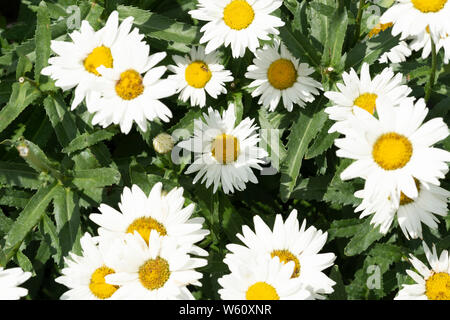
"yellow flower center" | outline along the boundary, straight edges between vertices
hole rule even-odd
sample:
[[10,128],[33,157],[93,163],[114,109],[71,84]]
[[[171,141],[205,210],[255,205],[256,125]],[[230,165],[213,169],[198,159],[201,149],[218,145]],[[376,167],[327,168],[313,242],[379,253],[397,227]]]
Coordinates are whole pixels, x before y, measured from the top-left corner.
[[97,68],[102,65],[107,68],[113,68],[113,58],[111,52],[109,48],[104,46],[100,46],[95,48],[86,58],[83,63],[86,70],[91,73],[95,74],[97,77],[101,75],[97,72]]
[[374,160],[379,166],[385,170],[396,170],[401,168],[405,166],[409,161],[411,157],[413,152],[413,148],[411,142],[405,136],[392,132],[391,133],[387,133],[380,136],[375,143],[372,150],[372,155]]
[[126,231],[128,233],[134,233],[134,231],[138,231],[138,232],[146,242],[148,244],[151,230],[155,230],[158,231],[161,236],[163,236],[167,235],[167,232],[164,226],[160,223],[154,219],[150,217],[142,217],[133,221],[129,226]]
[[426,295],[429,300],[450,300],[450,274],[443,272],[434,274],[426,280]]
[[268,70],[267,76],[270,83],[273,87],[277,89],[282,90],[289,88],[293,86],[297,79],[297,72],[293,64],[290,60],[286,59],[279,59],[271,63]]
[[187,82],[191,87],[198,88],[204,88],[211,78],[212,77],[212,73],[208,67],[208,65],[202,61],[195,61],[190,64],[186,69],[185,74],[185,78]]
[[411,1],[415,8],[419,10],[424,13],[437,12],[438,12],[443,9],[445,5],[447,2],[447,0],[411,0]]
[[105,276],[110,274],[114,274],[115,272],[114,270],[105,266],[96,269],[93,273],[90,280],[89,288],[92,293],[99,299],[106,299],[111,297],[115,292],[118,288],[118,286],[113,285],[105,283]]
[[246,295],[246,300],[278,300],[280,299],[275,288],[265,282],[257,282],[249,287],[247,290]]
[[121,73],[120,78],[117,82],[115,88],[116,92],[118,96],[125,100],[130,100],[134,99],[143,93],[144,89],[142,76],[136,71],[131,69]]
[[167,261],[160,257],[155,258],[157,259],[151,259],[146,261],[139,269],[139,279],[142,285],[146,288],[150,290],[154,290],[163,287],[169,278],[171,273],[170,272],[169,265]]
[[[400,200],[400,205],[406,205],[411,203],[415,200],[408,197],[402,192],[401,191]],[[414,179],[418,192],[420,192],[420,184],[419,180],[418,180],[414,178]]]
[[223,164],[227,164],[236,161],[238,157],[240,150],[240,144],[238,139],[234,136],[225,134],[221,134],[216,137],[212,144],[212,149],[211,151],[214,158],[219,162]]
[[383,24],[379,23],[369,32],[368,37],[371,38],[376,35],[377,35],[381,32],[384,31],[389,28],[393,26],[393,23],[389,23]]
[[286,263],[285,264],[291,261],[294,261],[295,265],[294,271],[293,272],[291,278],[295,278],[299,276],[301,267],[298,258],[289,251],[287,250],[276,250],[272,251],[271,256],[272,258],[276,256],[280,258],[280,262]]
[[364,93],[354,100],[354,105],[355,105],[367,111],[373,115],[375,111],[376,105],[376,101],[379,95],[370,93]]
[[223,18],[226,25],[235,30],[241,30],[246,28],[253,22],[255,15],[253,8],[244,0],[234,0],[226,6],[223,13]]

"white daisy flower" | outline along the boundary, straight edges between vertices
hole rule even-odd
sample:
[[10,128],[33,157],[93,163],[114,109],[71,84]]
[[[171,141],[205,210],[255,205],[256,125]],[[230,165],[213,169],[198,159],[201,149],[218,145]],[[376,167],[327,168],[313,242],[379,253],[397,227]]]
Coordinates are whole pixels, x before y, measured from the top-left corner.
[[137,185],[133,185],[131,189],[125,187],[121,196],[121,201],[118,205],[120,209],[120,212],[105,204],[101,204],[99,208],[100,214],[93,213],[88,217],[99,226],[98,231],[99,235],[106,238],[113,239],[128,233],[133,234],[136,230],[148,244],[151,230],[156,230],[161,236],[174,238],[179,246],[188,248],[190,252],[204,256],[208,255],[208,253],[194,244],[204,239],[205,236],[209,234],[209,230],[202,229],[204,218],[200,217],[191,218],[194,211],[195,205],[191,204],[183,208],[185,200],[183,196],[183,188],[174,188],[163,196],[162,189],[162,183],[157,183],[153,187],[148,197]]
[[80,240],[82,251],[82,257],[70,252],[68,257],[64,258],[66,266],[61,270],[62,276],[55,279],[56,282],[64,285],[70,289],[59,298],[63,300],[100,300],[109,299],[113,297],[118,287],[105,282],[105,276],[111,274],[115,273],[115,265],[120,258],[117,254],[116,249],[103,239],[97,237],[93,238],[86,232]]
[[71,109],[75,109],[85,98],[87,102],[91,100],[98,95],[102,87],[102,77],[96,69],[100,66],[107,68],[111,68],[117,64],[116,58],[121,55],[126,51],[127,45],[131,43],[141,51],[148,47],[142,40],[144,36],[138,32],[138,29],[134,29],[130,32],[133,22],[133,17],[128,17],[119,25],[118,11],[113,11],[109,17],[104,27],[98,31],[94,31],[87,20],[82,21],[81,28],[69,34],[73,42],[68,42],[51,40],[51,48],[58,56],[49,58],[49,65],[40,71],[44,75],[50,76],[54,80],[56,80],[55,85],[65,91],[75,88]]
[[229,108],[220,116],[219,111],[208,108],[208,114],[204,113],[204,122],[200,119],[194,120],[194,136],[187,140],[180,142],[178,146],[194,153],[194,162],[186,169],[186,174],[198,172],[193,181],[194,185],[203,176],[202,183],[206,181],[206,187],[209,188],[214,182],[214,193],[221,183],[224,193],[234,192],[234,189],[241,191],[246,188],[245,184],[249,181],[256,184],[258,181],[251,168],[262,170],[260,164],[265,162],[261,160],[269,155],[264,149],[257,147],[259,140],[258,128],[250,118],[243,119],[235,128],[236,117],[235,114],[234,104],[230,104]]
[[446,138],[450,133],[442,118],[435,118],[424,123],[423,122],[428,112],[424,100],[420,99],[416,104],[407,99],[398,107],[393,107],[387,104],[380,104],[377,108],[379,119],[366,116],[367,112],[355,109],[355,115],[351,122],[351,129],[345,138],[334,140],[338,149],[337,156],[356,160],[340,174],[343,181],[358,177],[366,179],[365,190],[367,196],[376,198],[380,194],[389,196],[395,203],[399,203],[401,193],[412,199],[418,198],[418,192],[414,177],[428,188],[428,184],[440,185],[438,178],[444,178],[448,170],[448,166],[446,162],[450,161],[450,152],[433,147],[435,143]]
[[361,76],[359,77],[353,68],[349,73],[345,72],[342,75],[344,83],[337,83],[338,92],[332,91],[325,92],[325,96],[332,101],[334,105],[325,109],[330,119],[337,121],[329,130],[330,133],[337,131],[343,134],[349,128],[348,119],[352,117],[356,108],[365,110],[368,118],[376,112],[381,101],[388,103],[394,106],[396,106],[406,99],[414,100],[414,98],[408,96],[412,91],[407,85],[402,85],[403,81],[403,75],[399,73],[395,74],[391,68],[386,68],[371,80],[369,65],[364,63],[361,70]]
[[322,85],[310,76],[314,71],[308,64],[302,63],[289,52],[285,45],[278,40],[275,40],[273,45],[266,45],[261,49],[256,50],[254,62],[247,69],[245,77],[255,80],[248,86],[251,88],[256,88],[252,93],[252,97],[261,96],[258,103],[274,111],[279,103],[280,99],[283,99],[283,105],[288,111],[292,111],[294,103],[302,107],[308,102],[314,101],[314,95],[318,95]]
[[177,93],[180,93],[179,97],[184,103],[189,99],[192,106],[198,106],[203,107],[206,103],[206,92],[215,99],[221,94],[227,93],[225,86],[225,82],[234,81],[230,71],[224,69],[224,65],[221,65],[218,52],[212,52],[206,55],[204,47],[200,46],[198,48],[192,47],[190,54],[183,57],[176,55],[172,57],[176,65],[169,65],[168,69],[176,74],[167,77],[178,82]]
[[294,262],[283,263],[278,257],[261,256],[256,257],[251,254],[246,256],[244,260],[240,261],[229,259],[223,259],[229,268],[231,273],[219,278],[218,281],[222,288],[218,291],[222,300],[307,300],[311,299],[311,294],[304,286],[299,278],[291,278],[295,266]]
[[395,202],[389,197],[388,192],[376,199],[371,198],[364,190],[356,191],[355,196],[363,199],[362,203],[355,209],[355,212],[362,211],[360,219],[373,214],[371,222],[375,227],[381,225],[380,232],[386,234],[396,216],[401,229],[407,239],[411,239],[422,238],[422,222],[432,229],[438,229],[439,219],[434,215],[447,216],[447,203],[450,196],[450,192],[440,187],[430,184],[426,185],[421,183],[417,179],[415,180],[418,192],[418,197],[413,199],[408,197],[403,193],[400,193],[400,197],[399,202]]
[[[421,57],[426,60],[430,55],[432,51],[432,45],[430,32],[428,27],[418,35],[411,38],[413,39],[410,44],[410,48],[415,51],[422,51]],[[444,63],[448,65],[450,58],[450,38],[449,33],[441,36],[435,44],[436,46],[436,53],[443,49],[444,53]]]
[[282,5],[282,0],[199,0],[196,10],[188,11],[193,18],[209,22],[200,29],[204,33],[199,43],[207,43],[206,50],[207,54],[215,50],[223,44],[227,47],[231,44],[232,54],[233,58],[243,57],[247,47],[253,53],[259,46],[259,40],[271,40],[269,34],[279,35],[277,28],[283,26],[284,22],[279,18],[270,14]]
[[120,287],[114,295],[114,299],[164,300],[175,299],[194,299],[185,286],[190,285],[202,286],[199,280],[203,277],[200,272],[195,271],[195,269],[206,265],[206,259],[191,258],[185,249],[178,246],[174,238],[168,237],[161,237],[158,232],[153,231],[150,234],[148,243],[142,238],[138,232],[131,234],[126,234],[120,241],[117,237],[115,244],[116,250],[122,256],[121,263],[118,264],[116,273],[106,276],[106,282]]
[[117,58],[113,68],[107,68],[100,66],[97,70],[102,76],[104,80],[101,97],[96,97],[87,101],[88,112],[95,113],[91,124],[98,124],[105,128],[111,124],[120,124],[121,131],[127,135],[131,129],[134,120],[142,131],[147,132],[147,120],[152,121],[158,118],[165,122],[169,122],[172,114],[169,108],[158,99],[172,96],[176,91],[176,82],[168,79],[160,79],[167,69],[165,66],[154,67],[167,56],[164,51],[149,56],[149,47],[142,48],[137,42],[130,41],[126,48],[122,50]]
[[310,291],[312,298],[323,299],[323,294],[328,294],[333,292],[333,286],[335,282],[326,276],[322,271],[332,266],[336,256],[332,253],[319,253],[325,244],[327,239],[327,233],[317,229],[311,225],[307,230],[305,219],[300,227],[297,217],[297,211],[294,208],[284,223],[281,214],[276,215],[273,231],[269,228],[259,216],[254,216],[255,233],[247,226],[243,226],[242,233],[236,235],[245,245],[231,244],[227,245],[227,249],[231,252],[226,257],[228,261],[240,261],[250,254],[271,256],[271,258],[278,257],[282,263],[294,262],[295,266],[291,275],[292,278],[298,278],[302,283],[306,289]]
[[401,40],[405,39],[410,36],[415,36],[421,33],[425,28],[429,27],[431,33],[435,39],[437,39],[446,33],[446,29],[449,27],[450,5],[450,1],[446,0],[397,0],[395,4],[388,9],[380,18],[380,22],[384,24],[392,22],[393,24],[392,34],[395,36],[401,34]]
[[17,300],[27,295],[28,294],[28,290],[19,286],[25,282],[33,275],[29,272],[24,272],[20,267],[5,269],[2,267],[0,267],[0,300]]
[[417,283],[410,285],[404,284],[402,288],[398,293],[394,300],[450,300],[450,267],[449,254],[447,250],[442,250],[440,257],[438,255],[434,243],[431,251],[424,241],[423,243],[424,251],[431,269],[430,269],[421,261],[414,256],[410,254],[410,262],[417,271],[409,270],[405,272]]
[[409,57],[412,53],[412,52],[408,44],[404,41],[400,41],[400,43],[389,51],[382,54],[378,61],[381,63],[398,63],[405,62],[407,57]]

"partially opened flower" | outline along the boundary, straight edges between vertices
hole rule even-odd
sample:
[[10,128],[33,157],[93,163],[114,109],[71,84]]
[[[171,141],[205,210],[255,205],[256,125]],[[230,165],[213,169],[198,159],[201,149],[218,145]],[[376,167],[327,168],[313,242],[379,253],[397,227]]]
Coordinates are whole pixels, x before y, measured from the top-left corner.
[[196,10],[188,11],[193,18],[209,22],[200,29],[204,33],[199,43],[207,43],[206,50],[207,54],[215,50],[223,44],[227,47],[231,46],[233,58],[243,57],[245,53],[246,48],[253,52],[259,47],[259,40],[270,40],[269,34],[279,34],[277,28],[283,26],[284,22],[279,18],[271,14],[282,5],[282,0],[199,0]]
[[234,192],[235,188],[240,191],[245,190],[247,182],[257,183],[258,181],[252,170],[253,169],[262,170],[261,164],[268,155],[265,150],[256,145],[260,140],[257,131],[258,127],[254,124],[254,120],[247,118],[236,124],[236,118],[234,105],[230,104],[229,108],[221,116],[218,111],[211,108],[208,109],[208,114],[203,113],[204,121],[198,119],[194,121],[194,136],[187,140],[180,142],[178,146],[194,153],[194,162],[186,169],[186,174],[197,172],[193,182],[195,183],[202,178],[202,183],[205,182],[208,189],[214,183],[213,193],[217,190],[220,184],[225,193]]
[[58,55],[49,59],[49,66],[41,70],[41,74],[49,76],[56,81],[55,85],[61,88],[65,91],[74,88],[74,98],[71,105],[72,110],[76,108],[85,98],[89,101],[98,96],[103,85],[102,75],[98,72],[97,68],[101,66],[108,68],[113,68],[118,62],[115,60],[125,53],[128,54],[128,45],[132,42],[136,51],[148,50],[148,45],[142,41],[144,36],[136,29],[131,30],[133,22],[133,17],[128,17],[119,25],[118,11],[114,11],[110,15],[105,25],[102,29],[95,31],[90,25],[88,21],[82,21],[80,30],[73,31],[69,36],[73,42],[67,42],[56,40],[51,40],[51,49]]
[[415,269],[416,270],[406,270],[407,274],[417,283],[411,285],[407,284],[404,284],[395,299],[398,300],[450,300],[450,264],[448,250],[443,250],[439,257],[437,253],[436,246],[433,244],[432,252],[424,241],[423,246],[425,254],[431,269],[413,255],[411,255],[409,260]]
[[23,284],[31,277],[31,272],[24,272],[20,267],[5,269],[2,267],[0,267],[0,300],[17,300],[27,295],[28,294],[28,290],[19,286]]
[[197,106],[204,107],[206,103],[206,92],[215,100],[220,94],[227,93],[225,86],[226,82],[234,81],[230,71],[226,70],[220,62],[218,52],[205,53],[204,47],[200,46],[198,48],[192,47],[190,54],[183,57],[176,55],[172,57],[176,65],[167,66],[169,70],[175,73],[175,75],[170,75],[168,79],[174,79],[177,83],[177,92],[180,92],[179,98],[184,102],[190,99],[191,106]]
[[323,294],[328,294],[333,292],[333,286],[335,282],[326,276],[323,272],[323,270],[332,266],[336,256],[332,253],[319,253],[325,244],[328,235],[312,226],[306,229],[306,221],[304,220],[301,227],[297,218],[297,210],[293,210],[284,223],[282,217],[279,213],[275,218],[275,222],[272,231],[258,215],[254,217],[255,232],[254,232],[247,226],[243,226],[242,233],[236,235],[245,245],[235,244],[231,244],[227,245],[227,249],[232,253],[226,255],[227,261],[243,262],[248,255],[265,255],[272,258],[277,256],[281,262],[285,264],[292,262],[294,263],[294,268],[291,274],[291,278],[297,278],[310,293],[312,298],[324,299]]
[[297,104],[302,107],[308,102],[314,101],[314,95],[318,95],[323,86],[310,76],[315,70],[306,63],[302,63],[290,53],[283,43],[277,40],[271,45],[265,45],[262,49],[256,50],[254,62],[247,69],[246,77],[254,80],[248,87],[255,88],[252,93],[252,97],[261,96],[258,103],[274,111],[282,98],[284,107],[289,111],[293,111],[293,104]]
[[[432,51],[432,39],[430,33],[429,27],[428,27],[417,35],[413,37],[410,44],[410,48],[415,51],[422,51],[421,58],[425,59],[429,57]],[[448,65],[450,58],[450,27],[448,32],[440,36],[435,43],[436,47],[436,53],[443,49],[444,53],[444,63]]]

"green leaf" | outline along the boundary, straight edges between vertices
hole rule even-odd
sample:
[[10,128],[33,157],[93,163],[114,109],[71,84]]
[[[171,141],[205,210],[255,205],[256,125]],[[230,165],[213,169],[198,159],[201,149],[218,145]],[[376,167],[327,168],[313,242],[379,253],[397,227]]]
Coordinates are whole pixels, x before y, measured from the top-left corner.
[[66,256],[72,249],[77,240],[77,236],[80,225],[80,221],[79,200],[78,195],[68,188],[59,187],[55,194],[54,201],[54,213],[56,224],[56,230],[61,250],[62,256]]
[[38,223],[42,217],[47,207],[57,191],[58,185],[54,183],[48,186],[40,188],[33,197],[32,197],[27,205],[19,215],[19,216],[15,221],[8,232],[3,250],[8,260],[10,259],[12,255],[18,248],[27,235]]
[[35,275],[34,269],[32,264],[28,257],[19,250],[18,250],[16,254],[16,256],[17,264],[26,272],[31,272],[33,276],[34,275]]
[[361,253],[367,249],[371,245],[376,241],[380,239],[385,235],[379,232],[380,227],[379,226],[375,228],[370,222],[370,218],[366,218],[365,222],[360,226],[359,230],[347,245],[344,250],[345,255],[349,256],[353,256]]
[[74,118],[73,114],[69,112],[69,111],[61,95],[58,94],[53,96],[47,96],[44,101],[45,110],[49,118],[56,133],[58,140],[62,147],[68,146],[71,141],[76,138],[78,132]]
[[48,65],[48,60],[50,56],[50,45],[51,39],[50,22],[50,18],[48,13],[48,9],[45,2],[41,1],[37,10],[37,23],[35,36],[36,50],[35,75],[35,81],[39,83],[41,75],[41,71],[44,67]]
[[62,260],[63,256],[62,254],[59,236],[54,223],[46,214],[43,214],[41,222],[42,225],[41,228],[42,233],[44,234],[45,240],[53,250],[53,254],[52,256],[56,264],[62,266]]
[[85,149],[102,141],[109,140],[118,133],[118,129],[116,127],[112,127],[112,129],[103,129],[96,131],[92,133],[84,133],[80,135],[71,141],[62,151],[66,153],[70,153],[81,150]]
[[296,185],[303,159],[310,143],[315,137],[323,125],[327,118],[327,115],[323,112],[321,103],[321,99],[316,101],[314,106],[310,106],[310,112],[306,113],[303,109],[298,119],[291,128],[287,146],[287,155],[281,167],[281,182],[280,191],[282,201],[286,202],[291,196],[293,190]]
[[282,136],[283,130],[278,129],[278,125],[273,125],[269,118],[269,114],[265,108],[260,108],[258,115],[259,122],[261,126],[260,135],[261,143],[260,141],[260,146],[264,148],[268,153],[271,161],[271,165],[278,171],[280,171],[280,165],[284,160],[286,156],[287,152],[285,147],[282,141]]
[[333,145],[335,139],[339,137],[339,133],[336,132],[332,133],[327,133],[334,121],[327,120],[327,121],[315,139],[313,143],[305,156],[305,159],[311,159],[316,157],[322,154],[327,150]]
[[18,62],[16,72],[16,79],[18,79],[21,77],[25,76],[25,74],[32,70],[33,65],[32,64],[29,58],[25,56],[20,56]]
[[9,162],[0,161],[0,183],[24,188],[33,189],[37,189],[42,185],[41,181],[39,181],[39,177],[38,173],[25,164]]
[[0,133],[15,119],[21,114],[23,110],[27,107],[35,100],[40,96],[40,92],[28,82],[22,83],[24,84],[14,83],[12,87],[12,92],[8,104],[1,109],[0,114]]
[[340,273],[338,265],[334,265],[331,270],[330,274],[330,278],[336,282],[337,283],[333,286],[334,292],[327,297],[331,300],[347,300],[347,296],[341,273]]
[[189,52],[192,45],[199,43],[200,35],[199,28],[194,26],[179,22],[158,14],[145,10],[129,6],[119,5],[118,8],[119,16],[123,18],[131,16],[135,17],[134,24],[138,26],[141,33],[143,33],[152,38],[168,41],[171,43],[176,43],[178,46],[171,48],[184,52]]
[[118,170],[111,168],[97,168],[99,169],[76,170],[74,173],[74,178],[72,181],[73,185],[82,190],[84,195],[80,197],[85,203],[80,203],[80,205],[85,206],[86,202],[90,205],[96,205],[100,203],[102,199],[102,195],[104,190],[104,187],[119,183],[120,179],[120,173]]
[[23,190],[4,188],[5,189],[0,189],[0,205],[4,205],[23,209],[26,205],[31,197],[31,193]]
[[333,221],[328,231],[328,242],[336,238],[346,238],[354,236],[358,231],[364,222],[360,219],[356,218],[348,219],[337,220]]
[[338,8],[335,13],[331,19],[329,26],[328,35],[325,44],[325,46],[322,57],[322,65],[326,67],[333,67],[336,69],[341,69],[340,66],[342,55],[342,51],[347,29],[348,23],[348,17],[347,12],[345,8]]
[[2,236],[8,233],[11,228],[12,224],[13,224],[13,220],[6,216],[4,214],[1,208],[0,209],[0,233]]

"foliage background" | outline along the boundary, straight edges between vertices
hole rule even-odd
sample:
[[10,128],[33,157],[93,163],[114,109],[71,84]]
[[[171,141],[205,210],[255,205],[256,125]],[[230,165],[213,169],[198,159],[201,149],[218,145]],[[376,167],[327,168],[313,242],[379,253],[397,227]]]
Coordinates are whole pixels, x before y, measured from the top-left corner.
[[[172,132],[178,128],[193,129],[193,119],[200,117],[202,110],[176,100],[176,96],[164,100],[175,115],[169,124],[151,122],[146,134],[134,127],[129,135],[120,134],[117,127],[101,128],[90,125],[91,116],[82,104],[73,113],[69,109],[72,93],[58,90],[50,79],[39,74],[51,54],[50,39],[66,39],[74,18],[66,9],[75,4],[80,10],[81,20],[86,19],[97,29],[103,25],[110,12],[117,8],[121,18],[131,15],[135,17],[135,24],[146,37],[152,52],[167,51],[168,55],[163,64],[172,64],[171,55],[187,53],[191,45],[197,45],[201,36],[197,22],[192,20],[187,12],[195,7],[196,0],[46,0],[22,0],[2,5],[0,22],[0,266],[18,265],[35,275],[25,284],[29,291],[28,299],[57,299],[67,289],[53,281],[63,266],[63,258],[70,250],[80,254],[79,238],[86,231],[96,235],[96,228],[87,216],[103,202],[117,208],[122,188],[136,183],[147,193],[156,182],[162,181],[167,191],[176,186],[184,186],[186,201],[197,203],[195,215],[206,217],[206,226],[212,233],[200,244],[210,252],[207,266],[201,269],[204,275],[202,288],[191,288],[198,299],[218,299],[218,278],[229,271],[222,261],[226,253],[225,244],[237,241],[236,235],[244,223],[253,226],[252,217],[258,214],[272,227],[276,212],[285,216],[294,208],[299,209],[299,218],[329,233],[328,241],[322,252],[334,252],[337,256],[334,267],[326,271],[337,283],[330,299],[392,299],[402,283],[408,282],[405,271],[410,265],[404,260],[410,252],[424,258],[420,240],[407,241],[396,224],[385,237],[371,226],[368,219],[360,220],[354,210],[359,201],[352,194],[363,186],[363,180],[342,182],[338,174],[351,162],[336,158],[333,142],[337,135],[326,133],[332,124],[323,111],[329,100],[322,96],[302,109],[297,107],[290,114],[281,108],[271,114],[256,104],[258,99],[252,99],[246,87],[250,81],[243,76],[254,56],[249,52],[242,59],[231,59],[231,50],[222,48],[225,67],[232,71],[235,81],[227,86],[228,94],[206,103],[217,109],[224,109],[231,100],[236,104],[239,118],[248,116],[256,119],[262,129],[280,129],[280,152],[271,156],[280,158],[279,174],[258,176],[259,185],[248,184],[246,191],[227,196],[220,192],[214,195],[201,184],[192,185],[192,176],[184,175],[185,163],[178,165],[172,163],[169,156],[156,154],[152,146],[152,138],[160,132]],[[315,77],[321,82],[326,90],[333,89],[344,71],[352,67],[358,69],[364,61],[371,64],[372,75],[386,67],[376,62],[380,55],[397,44],[398,40],[387,31],[368,40],[368,21],[373,18],[370,1],[320,0],[307,1],[285,0],[282,8],[276,12],[287,24],[279,30],[281,37],[292,53],[316,69]],[[441,56],[438,60],[437,81],[428,105],[430,109],[429,118],[440,116],[448,123],[450,68],[443,65]],[[416,52],[407,62],[393,66],[396,71],[404,73],[417,99],[424,96],[424,88],[429,79],[431,60],[422,60]],[[440,250],[450,248],[450,218],[446,217],[435,232],[424,226],[424,238],[428,244],[435,243]],[[379,288],[369,289],[366,282],[373,272],[371,265],[379,266],[381,281]],[[394,1],[376,1],[382,11]],[[446,139],[440,147],[449,150],[450,140]],[[449,182],[447,178],[441,185],[449,190]],[[359,2],[365,10],[357,11]]]

